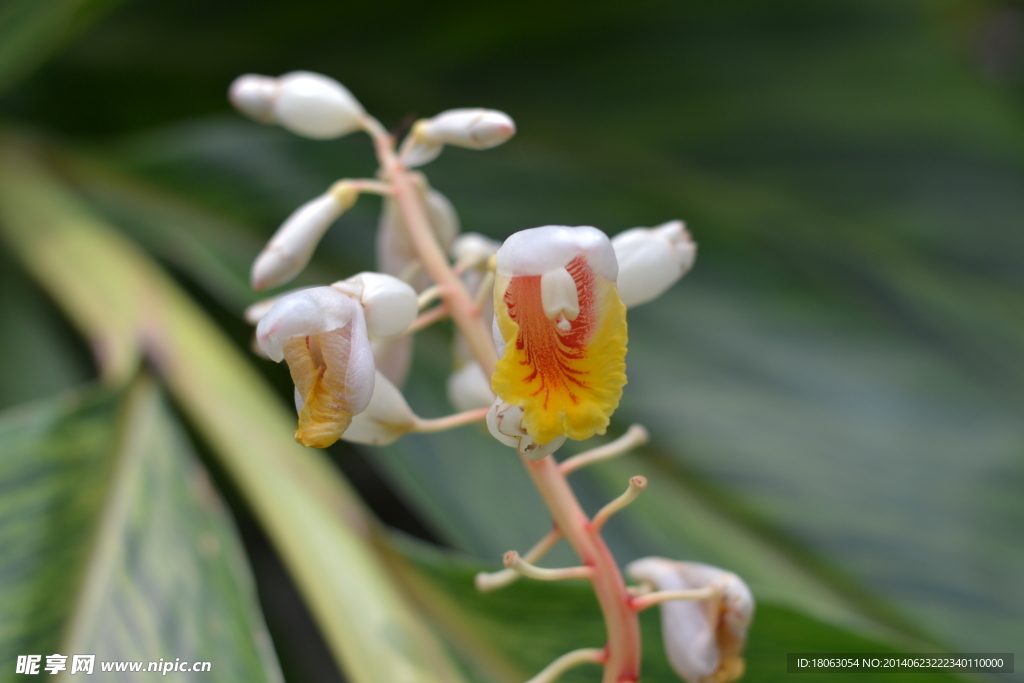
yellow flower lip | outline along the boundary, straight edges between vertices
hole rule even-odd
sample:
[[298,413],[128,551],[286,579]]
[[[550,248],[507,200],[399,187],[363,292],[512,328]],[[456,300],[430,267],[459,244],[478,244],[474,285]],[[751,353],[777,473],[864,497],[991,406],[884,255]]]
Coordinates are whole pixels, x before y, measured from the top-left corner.
[[323,448],[333,444],[347,430],[353,416],[367,408],[374,389],[375,367],[367,334],[363,308],[356,299],[331,287],[317,287],[293,293],[279,300],[257,325],[257,341],[272,360],[286,360],[299,397],[299,422],[295,438],[305,446]]
[[505,402],[523,408],[523,426],[534,441],[542,445],[563,436],[579,440],[604,432],[618,404],[625,381],[626,331],[625,308],[620,301],[613,281],[618,269],[608,238],[594,227],[547,226],[514,234],[498,252],[495,304],[497,322],[505,347],[492,381],[492,389]]

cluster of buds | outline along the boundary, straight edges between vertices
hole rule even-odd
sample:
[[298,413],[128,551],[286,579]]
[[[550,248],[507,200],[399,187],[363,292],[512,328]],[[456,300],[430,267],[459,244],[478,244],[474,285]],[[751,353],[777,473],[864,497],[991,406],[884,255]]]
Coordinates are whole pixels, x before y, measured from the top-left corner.
[[[365,192],[384,196],[377,244],[378,272],[364,272],[330,285],[291,291],[255,305],[247,311],[260,351],[271,360],[287,362],[294,383],[298,426],[294,437],[305,446],[324,448],[341,439],[366,444],[388,444],[410,432],[431,432],[483,421],[494,438],[517,452],[553,516],[554,529],[527,553],[508,552],[503,570],[476,576],[480,591],[501,589],[523,576],[539,580],[590,580],[607,623],[608,641],[603,647],[577,650],[560,657],[530,681],[548,683],[576,664],[603,664],[603,681],[621,683],[640,680],[639,611],[661,605],[666,652],[671,665],[687,683],[733,681],[743,674],[742,650],[753,612],[752,594],[737,576],[714,567],[651,557],[633,561],[625,572],[637,584],[628,586],[600,533],[606,520],[640,496],[648,481],[634,476],[625,492],[588,519],[566,479],[575,470],[623,453],[646,442],[646,430],[636,424],[617,440],[557,463],[553,455],[567,439],[582,440],[605,434],[626,383],[626,309],[656,299],[692,267],[697,249],[681,221],[624,231],[611,239],[595,227],[546,226],[516,232],[502,244],[473,233],[462,234],[455,208],[414,169],[435,159],[447,144],[481,150],[502,144],[516,132],[514,123],[505,113],[483,109],[456,109],[416,122],[400,146],[340,83],[317,73],[295,72],[276,78],[246,74],[231,84],[230,99],[243,114],[309,138],[328,139],[363,130],[371,136],[381,165],[374,179],[342,179],[296,210],[279,228],[252,265],[252,284],[258,290],[284,285],[305,268],[324,234]],[[415,332],[449,317],[454,323],[453,366],[446,390],[456,413],[428,419],[414,414],[402,394]],[[553,569],[533,564],[564,538],[581,558],[581,566]]]

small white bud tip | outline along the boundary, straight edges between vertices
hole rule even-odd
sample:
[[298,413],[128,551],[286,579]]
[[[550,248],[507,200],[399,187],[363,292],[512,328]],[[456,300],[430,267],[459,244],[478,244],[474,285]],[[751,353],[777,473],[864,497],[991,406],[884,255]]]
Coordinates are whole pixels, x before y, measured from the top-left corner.
[[296,134],[315,139],[328,139],[342,136],[362,127],[365,113],[361,105],[345,87],[335,80],[316,73],[299,71],[286,74],[279,79],[279,92],[273,104],[273,114],[282,126]]
[[277,79],[265,76],[252,74],[246,74],[235,79],[229,88],[229,98],[234,107],[240,112],[259,122],[272,124],[275,120],[273,106],[277,97],[279,85]]

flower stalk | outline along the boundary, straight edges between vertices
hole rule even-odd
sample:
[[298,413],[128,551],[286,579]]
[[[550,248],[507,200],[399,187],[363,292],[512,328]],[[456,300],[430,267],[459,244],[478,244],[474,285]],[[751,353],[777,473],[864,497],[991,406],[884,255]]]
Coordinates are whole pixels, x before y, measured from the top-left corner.
[[[254,268],[254,284],[269,286],[285,282],[304,267],[321,236],[362,191],[386,195],[377,252],[388,275],[366,272],[330,286],[295,292],[251,309],[261,346],[272,359],[286,358],[296,384],[300,426],[297,438],[307,445],[325,447],[340,437],[359,443],[385,445],[410,432],[437,432],[484,420],[493,437],[516,451],[552,517],[554,528],[523,556],[513,550],[504,555],[505,570],[478,574],[474,583],[482,593],[503,588],[523,577],[546,581],[589,580],[603,615],[608,639],[602,648],[577,649],[558,658],[527,683],[551,683],[572,666],[589,662],[604,665],[602,683],[636,683],[641,673],[640,611],[661,604],[670,663],[688,683],[728,683],[743,674],[742,649],[753,610],[751,594],[739,577],[706,565],[643,557],[627,569],[642,585],[629,588],[601,533],[608,519],[632,503],[648,485],[644,476],[632,477],[625,492],[588,518],[566,478],[575,470],[618,456],[648,441],[647,430],[636,424],[617,440],[557,463],[552,454],[569,438],[582,440],[605,432],[625,386],[626,308],[657,298],[692,266],[697,249],[681,221],[625,231],[613,240],[594,227],[545,226],[517,232],[500,245],[478,234],[455,238],[460,221],[450,203],[413,168],[431,162],[447,144],[482,150],[505,142],[516,130],[506,113],[483,109],[456,109],[416,123],[398,152],[395,139],[336,80],[298,71],[279,79],[249,75],[232,85],[231,97],[241,111],[264,123],[277,123],[308,138],[336,137],[360,128],[371,136],[380,166],[376,180],[345,180],[298,210],[277,233]],[[460,412],[427,420],[414,414],[400,393],[414,332],[448,316],[455,325],[456,370],[449,378],[449,397]],[[564,537],[581,560],[580,566],[549,570],[534,564]]]

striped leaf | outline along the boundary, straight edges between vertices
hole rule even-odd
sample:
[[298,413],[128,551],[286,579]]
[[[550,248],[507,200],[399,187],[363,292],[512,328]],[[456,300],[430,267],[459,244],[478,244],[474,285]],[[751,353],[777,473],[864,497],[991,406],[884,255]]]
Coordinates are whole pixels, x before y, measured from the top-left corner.
[[[72,654],[95,654],[95,672],[107,661],[172,662],[209,662],[217,679],[276,683],[283,680],[256,599],[254,586],[235,528],[201,464],[151,381],[143,380],[128,394],[91,388],[5,412],[0,418],[0,580],[0,680],[13,675],[16,657],[28,655],[68,655],[66,675],[70,674]],[[210,674],[201,673],[178,680],[197,680]]]

